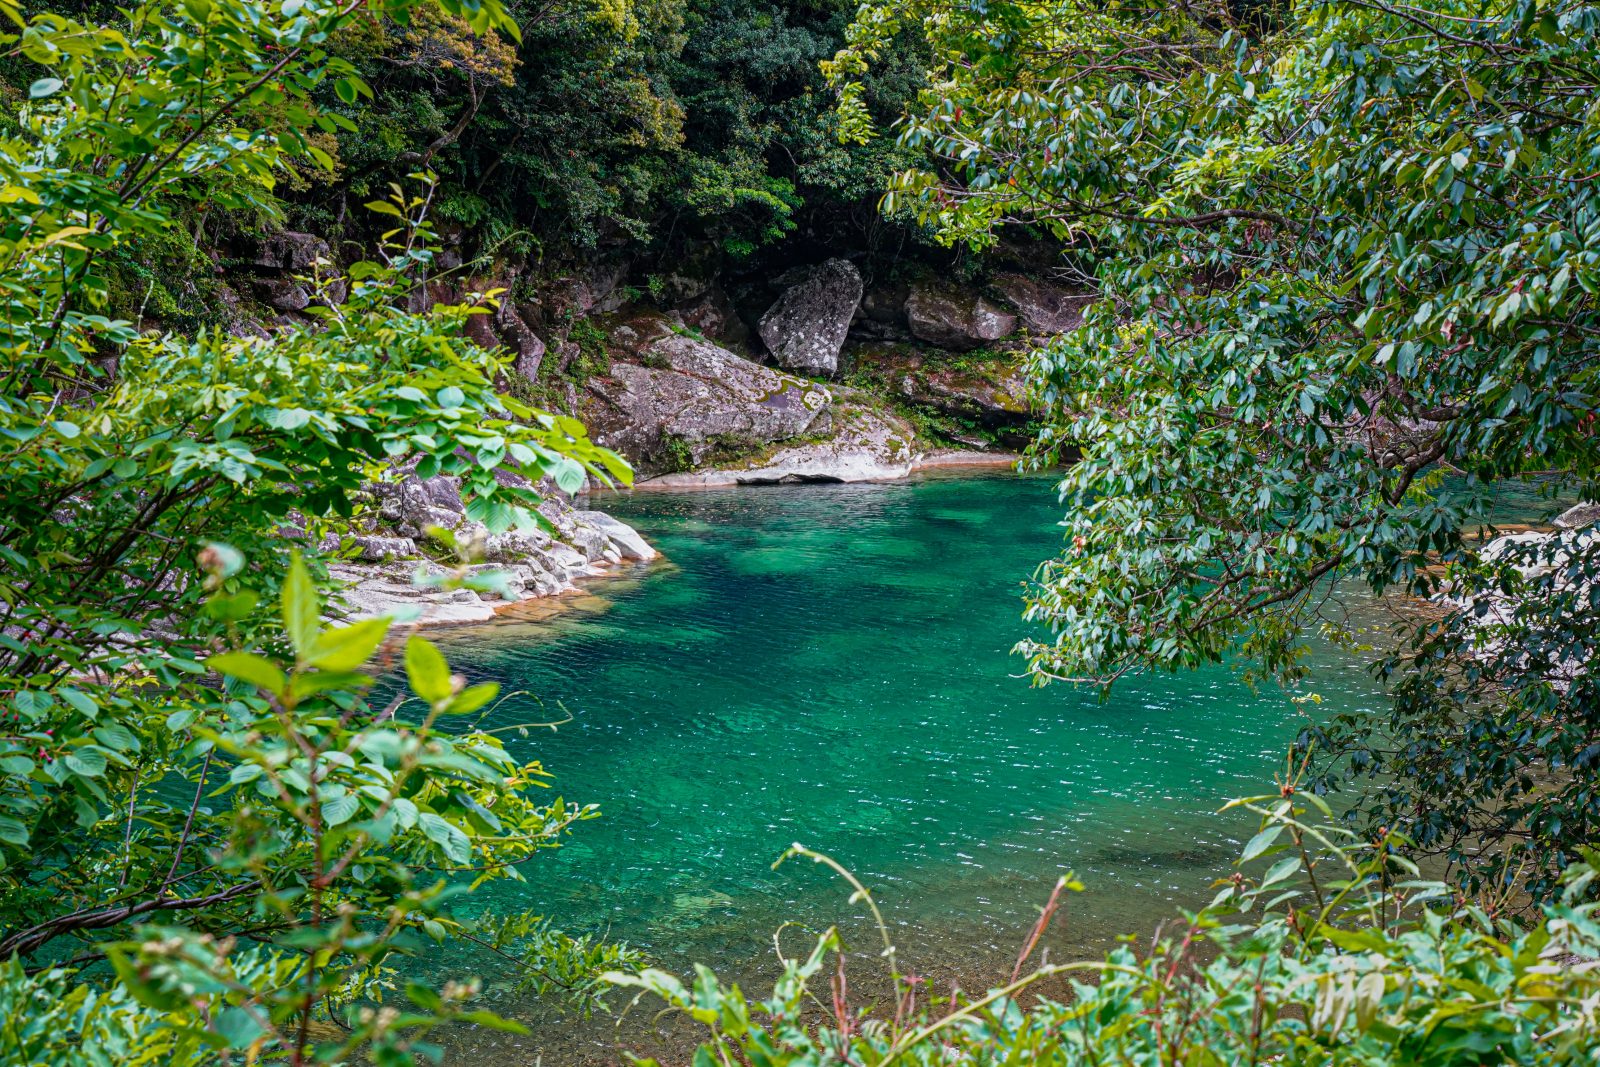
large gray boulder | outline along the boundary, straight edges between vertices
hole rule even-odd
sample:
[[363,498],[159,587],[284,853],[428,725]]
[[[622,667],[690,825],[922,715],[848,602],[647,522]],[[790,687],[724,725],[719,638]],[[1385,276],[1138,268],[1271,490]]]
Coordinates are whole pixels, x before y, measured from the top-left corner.
[[668,332],[638,345],[634,362],[615,362],[609,376],[590,378],[582,414],[594,440],[625,455],[643,474],[699,466],[715,453],[756,448],[808,434],[829,406],[832,396],[826,387],[750,361],[702,339]]
[[848,261],[835,258],[809,269],[799,281],[787,288],[760,320],[759,335],[776,360],[783,368],[807,373],[832,375],[837,372],[839,355],[863,293],[863,284],[859,271]]
[[825,482],[897,481],[911,474],[919,457],[913,429],[901,419],[868,404],[841,398],[831,434],[825,437],[793,443],[748,463],[711,469],[663,475],[643,483],[650,488],[708,488],[741,485],[762,485]]
[[305,286],[291,278],[254,278],[253,286],[259,299],[269,306],[281,311],[291,312],[303,310],[311,304],[310,294]]
[[911,333],[918,339],[935,346],[955,351],[967,351],[1004,339],[1016,330],[1018,317],[982,297],[969,291],[928,282],[921,282],[913,286],[905,305],[905,313]]
[[1084,310],[1095,299],[1094,294],[1074,290],[1067,287],[1018,274],[1001,274],[993,280],[994,289],[1019,315],[1026,328],[1035,335],[1052,336],[1072,331],[1082,323]]
[[1584,502],[1576,505],[1564,512],[1554,520],[1554,525],[1560,529],[1574,529],[1600,522],[1600,503],[1592,502]]
[[658,554],[633,527],[602,511],[577,511],[575,517],[600,530],[617,550],[621,558],[645,561],[654,560]]

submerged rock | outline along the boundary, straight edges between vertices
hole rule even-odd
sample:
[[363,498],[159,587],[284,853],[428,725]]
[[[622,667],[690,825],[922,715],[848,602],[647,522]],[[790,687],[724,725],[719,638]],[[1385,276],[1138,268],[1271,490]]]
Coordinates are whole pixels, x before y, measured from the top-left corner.
[[864,292],[861,275],[854,265],[837,257],[812,268],[796,283],[787,288],[762,318],[759,325],[760,337],[780,366],[790,370],[829,375],[837,373],[839,355]]

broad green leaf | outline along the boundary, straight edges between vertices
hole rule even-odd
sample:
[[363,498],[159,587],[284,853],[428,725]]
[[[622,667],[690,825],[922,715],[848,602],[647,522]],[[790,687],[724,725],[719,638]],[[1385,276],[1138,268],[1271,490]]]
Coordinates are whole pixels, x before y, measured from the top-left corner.
[[404,661],[412,691],[432,706],[451,697],[452,685],[448,665],[435,646],[420,636],[412,635],[406,643]]
[[76,773],[88,777],[97,777],[103,775],[107,766],[107,761],[103,752],[91,745],[74,749],[66,754],[63,760],[66,766]]
[[29,834],[26,826],[21,821],[10,816],[0,815],[0,841],[17,846],[27,846],[29,839]]
[[499,691],[499,684],[492,682],[487,682],[468,687],[454,697],[445,709],[448,714],[458,715],[467,714],[479,709],[493,700]]
[[389,629],[390,619],[385,616],[361,621],[345,627],[323,631],[317,637],[306,657],[311,665],[330,671],[350,671],[363,666],[381,644]]
[[254,609],[259,600],[259,594],[252,590],[242,590],[233,594],[217,594],[208,599],[205,606],[206,613],[220,622],[237,622],[246,619]]
[[207,667],[229,677],[240,679],[272,694],[281,696],[287,688],[287,678],[283,671],[267,659],[250,653],[235,651],[217,654],[204,662]]
[[320,606],[313,581],[297,549],[291,555],[291,562],[281,595],[282,614],[285,630],[296,653],[302,658],[308,655],[317,638],[319,622]]
[[337,826],[349,821],[360,810],[360,803],[358,797],[352,793],[347,793],[325,802],[321,805],[321,812],[324,822],[330,826]]
[[1283,833],[1284,827],[1282,823],[1273,823],[1254,835],[1246,845],[1240,857],[1239,863],[1247,862],[1263,854],[1276,840]]
[[229,774],[229,781],[234,784],[243,784],[253,781],[262,776],[264,769],[261,765],[254,763],[241,763],[232,768]]
[[459,865],[467,865],[471,860],[471,848],[469,839],[461,830],[433,812],[421,812],[418,818],[418,824],[428,838],[440,846],[451,861]]

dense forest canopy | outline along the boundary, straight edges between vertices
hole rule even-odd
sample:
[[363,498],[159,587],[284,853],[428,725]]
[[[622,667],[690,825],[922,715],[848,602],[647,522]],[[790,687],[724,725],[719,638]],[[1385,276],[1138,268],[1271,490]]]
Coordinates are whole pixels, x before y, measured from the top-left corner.
[[[189,0],[31,10],[0,0],[11,116],[0,140],[0,478],[0,970],[1,1050],[18,1063],[417,1062],[442,1024],[520,1027],[483,1009],[476,980],[412,981],[402,958],[421,944],[472,939],[506,964],[519,988],[592,1008],[615,985],[650,991],[711,1029],[696,1064],[1587,1062],[1596,1047],[1594,906],[1600,699],[1591,667],[1600,631],[1600,543],[1593,520],[1486,552],[1477,527],[1498,489],[1528,479],[1593,501],[1600,173],[1600,10],[1572,0],[1414,5],[1376,0],[1159,6],[1043,0],[733,3],[726,0],[439,0]],[[464,516],[482,527],[432,578],[447,590],[497,581],[478,561],[490,537],[534,536],[552,496],[631,475],[571,414],[541,410],[505,387],[514,362],[477,329],[503,306],[491,267],[560,268],[626,246],[657,281],[694,256],[746,272],[908,237],[987,253],[1022,230],[1096,285],[1088,319],[1030,356],[1040,464],[1063,463],[1064,552],[1040,570],[1027,609],[1052,635],[1024,646],[1037,677],[1109,686],[1128,673],[1243,661],[1264,681],[1299,680],[1310,634],[1361,644],[1337,605],[1353,582],[1434,602],[1380,638],[1392,710],[1308,729],[1275,792],[1240,802],[1261,824],[1210,906],[1104,960],[1038,964],[1032,952],[1073,879],[1058,884],[1008,983],[947,997],[901,969],[883,927],[891,1005],[853,1006],[838,934],[826,932],[760,1004],[703,970],[689,988],[625,948],[561,934],[558,915],[466,919],[456,905],[487,879],[510,879],[594,813],[538,791],[547,775],[479,721],[497,689],[453,674],[435,646],[380,619],[340,621],[324,556],[399,472],[456,478]],[[326,237],[284,253],[309,293],[298,314],[255,332],[217,329],[230,249],[289,224]],[[1068,998],[1025,1000],[1036,982],[1071,979]],[[1423,881],[1418,858],[1448,858],[1450,883]],[[826,856],[794,851],[837,870],[869,911],[872,894]]]
[[[401,21],[385,17],[354,18],[328,39],[327,48],[360,80],[342,93],[332,80],[309,89],[320,117],[307,138],[307,154],[281,174],[266,212],[219,212],[207,201],[179,210],[182,227],[151,235],[120,265],[125,301],[190,325],[217,321],[215,282],[194,276],[207,251],[274,218],[323,236],[337,247],[367,247],[379,231],[362,203],[387,194],[387,184],[425,167],[439,177],[431,218],[483,265],[526,258],[555,271],[619,246],[646,256],[654,273],[668,274],[684,256],[745,264],[762,249],[796,233],[838,247],[908,238],[880,215],[877,204],[890,175],[911,162],[908,150],[887,139],[866,145],[843,143],[820,64],[841,46],[853,8],[840,2],[742,4],[697,0],[630,0],[620,3],[556,0],[508,6],[520,38],[479,36],[461,17],[425,8]],[[899,113],[922,83],[921,47],[916,37],[893,45],[864,83],[863,100],[886,120]]]

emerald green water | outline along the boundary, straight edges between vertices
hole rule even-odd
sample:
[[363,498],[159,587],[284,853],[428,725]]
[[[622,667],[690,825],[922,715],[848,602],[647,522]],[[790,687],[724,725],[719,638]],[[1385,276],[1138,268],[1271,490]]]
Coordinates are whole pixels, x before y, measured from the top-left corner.
[[[542,760],[567,800],[601,805],[604,818],[581,825],[562,849],[527,867],[528,884],[497,883],[478,891],[474,906],[539,908],[569,930],[605,932],[643,947],[670,970],[698,961],[756,982],[772,966],[771,932],[790,919],[817,930],[838,922],[857,945],[870,946],[847,890],[822,868],[806,862],[769,866],[795,840],[836,857],[875,891],[904,954],[921,970],[979,982],[1004,974],[1058,874],[1072,869],[1088,884],[1051,937],[1051,957],[1100,952],[1117,932],[1149,935],[1160,920],[1209,899],[1210,880],[1226,872],[1249,828],[1216,812],[1224,799],[1267,787],[1308,706],[1320,716],[1373,703],[1378,693],[1359,663],[1338,652],[1321,655],[1312,680],[1322,704],[1297,706],[1279,689],[1251,690],[1225,669],[1126,680],[1108,704],[1068,687],[1031,688],[1010,648],[1027,632],[1019,616],[1021,584],[1060,541],[1052,482],[1006,475],[877,485],[780,487],[605,499],[603,507],[637,525],[670,559],[598,587],[600,599],[543,624],[509,622],[447,633],[443,640],[457,670],[539,695],[502,705],[490,726],[572,715],[570,723],[514,742],[519,755]],[[609,1061],[610,1024],[561,1024],[532,1040],[483,1035],[463,1039],[451,1062]],[[803,934],[789,933],[785,946],[799,952]],[[527,1010],[512,999],[498,1006],[514,1015]]]

